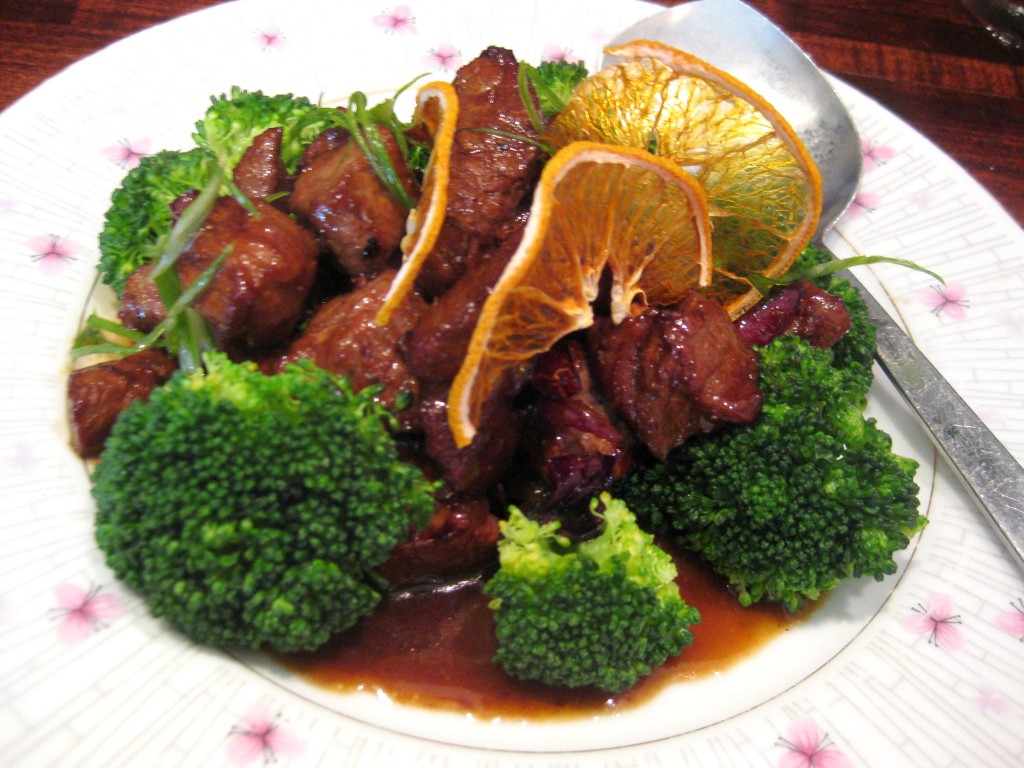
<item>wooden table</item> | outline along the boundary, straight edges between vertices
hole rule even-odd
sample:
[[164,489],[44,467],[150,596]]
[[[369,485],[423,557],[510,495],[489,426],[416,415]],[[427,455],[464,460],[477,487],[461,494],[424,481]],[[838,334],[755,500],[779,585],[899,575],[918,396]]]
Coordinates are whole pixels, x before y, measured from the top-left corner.
[[[787,31],[823,67],[880,102],[931,139],[976,177],[1001,203],[1020,224],[1024,225],[1024,50],[1008,50],[995,41],[956,0],[748,0]],[[73,62],[122,37],[175,16],[217,4],[216,0],[0,0],[0,109]],[[659,0],[659,5],[677,5],[677,0]]]

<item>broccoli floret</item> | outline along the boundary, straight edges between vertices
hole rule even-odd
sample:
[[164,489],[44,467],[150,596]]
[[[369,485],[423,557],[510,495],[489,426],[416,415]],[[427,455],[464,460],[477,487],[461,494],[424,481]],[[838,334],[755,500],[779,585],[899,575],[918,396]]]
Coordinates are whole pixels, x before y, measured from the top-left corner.
[[625,690],[671,656],[677,655],[693,641],[689,626],[701,619],[697,610],[684,602],[675,583],[676,569],[669,555],[655,545],[651,536],[640,529],[626,505],[605,493],[590,508],[605,521],[598,537],[576,544],[558,533],[559,522],[540,525],[512,507],[509,519],[501,524],[503,537],[499,542],[500,567],[484,588],[494,615],[498,645],[494,660],[514,677],[567,687],[593,686],[612,693]]
[[257,136],[272,127],[283,128],[281,158],[288,172],[294,172],[304,150],[321,132],[335,123],[334,116],[335,110],[326,109],[310,102],[306,97],[289,94],[267,95],[260,91],[248,91],[233,85],[230,93],[211,98],[211,104],[202,120],[197,123],[193,137],[197,145],[211,151],[223,168],[230,173]]
[[527,75],[535,91],[543,115],[548,118],[553,117],[565,109],[576,87],[589,74],[583,62],[570,63],[565,61],[545,61],[537,66],[525,64]]
[[683,547],[703,558],[728,579],[743,606],[763,600],[782,602],[790,610],[817,598],[847,577],[873,576],[878,581],[897,570],[892,553],[905,548],[927,520],[919,514],[914,460],[894,455],[890,437],[863,413],[863,397],[855,378],[833,365],[833,351],[814,348],[797,336],[781,336],[759,350],[764,407],[759,418],[753,425],[729,428],[682,444],[664,463],[647,466],[620,485],[618,492],[641,519],[675,534]]
[[833,366],[844,372],[848,379],[848,391],[851,397],[856,392],[860,391],[862,406],[866,401],[866,397],[874,376],[873,368],[876,349],[877,328],[870,319],[867,306],[859,291],[847,280],[834,276],[823,288],[843,301],[850,315],[851,321],[850,329],[832,348],[834,356]]
[[380,584],[371,571],[387,558],[392,548],[432,515],[434,486],[413,466],[399,462],[388,426],[394,418],[373,400],[373,390],[353,393],[347,381],[302,362],[274,376],[263,375],[251,364],[235,364],[215,352],[206,358],[207,374],[177,374],[145,402],[137,399],[118,419],[94,474],[97,540],[115,574],[143,597],[152,611],[196,641],[217,646],[267,647],[279,651],[312,650],[371,611],[380,599]]
[[99,239],[101,255],[98,267],[104,282],[114,288],[119,296],[123,293],[125,281],[132,272],[158,255],[161,238],[169,231],[171,224],[170,204],[181,194],[205,186],[210,178],[209,155],[203,149],[195,148],[184,152],[167,150],[141,158],[139,164],[128,172],[112,196]]

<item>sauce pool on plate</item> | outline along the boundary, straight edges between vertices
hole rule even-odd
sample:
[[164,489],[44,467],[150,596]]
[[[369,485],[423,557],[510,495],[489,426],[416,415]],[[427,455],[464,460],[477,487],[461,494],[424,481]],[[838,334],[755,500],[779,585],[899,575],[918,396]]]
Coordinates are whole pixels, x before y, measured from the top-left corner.
[[741,607],[719,578],[708,570],[676,557],[682,597],[701,611],[701,623],[691,626],[694,643],[627,692],[612,696],[602,691],[558,689],[512,679],[490,661],[495,651],[494,624],[479,582],[475,581],[432,592],[407,593],[390,597],[372,615],[316,652],[277,657],[281,664],[313,684],[342,693],[377,690],[396,703],[473,713],[474,717],[544,719],[591,714],[641,703],[667,684],[702,678],[724,671],[798,622],[810,611],[790,613],[778,606]]

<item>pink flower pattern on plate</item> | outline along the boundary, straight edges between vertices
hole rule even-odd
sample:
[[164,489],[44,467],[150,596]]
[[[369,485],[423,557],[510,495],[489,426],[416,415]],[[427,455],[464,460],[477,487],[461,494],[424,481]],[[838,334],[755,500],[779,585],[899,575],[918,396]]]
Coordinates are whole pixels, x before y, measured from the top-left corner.
[[995,621],[996,626],[1008,633],[1016,636],[1022,642],[1024,642],[1024,598],[1019,598],[1011,603],[1012,611],[1002,612],[996,616]]
[[444,71],[451,71],[457,68],[461,61],[461,52],[457,47],[450,43],[446,43],[428,50],[426,59],[427,65],[432,68],[440,69]]
[[1008,710],[1008,705],[1007,701],[1001,692],[990,687],[986,687],[979,690],[973,701],[981,713],[990,713],[998,715],[1004,714]]
[[579,62],[579,57],[574,54],[571,50],[551,44],[544,46],[542,54],[542,59],[546,61],[559,62],[564,62],[569,64],[573,64]]
[[414,34],[416,30],[415,25],[415,18],[410,8],[404,5],[399,5],[390,10],[386,10],[372,18],[375,26],[383,28],[387,33]]
[[908,203],[920,210],[926,210],[932,208],[937,202],[935,189],[931,187],[914,192],[906,198]]
[[966,317],[966,310],[969,305],[969,301],[966,297],[967,292],[964,284],[952,282],[941,285],[934,285],[921,293],[921,300],[929,307],[931,312],[937,316],[946,316],[953,320],[960,321]]
[[124,169],[128,170],[137,166],[142,158],[150,153],[151,142],[147,137],[132,141],[123,138],[116,144],[102,149],[101,154],[104,158],[115,163]]
[[5,462],[6,465],[20,474],[26,473],[32,470],[37,463],[37,459],[35,455],[35,444],[26,439],[18,442],[14,445],[12,451]]
[[786,748],[787,752],[778,762],[779,768],[852,768],[852,763],[843,753],[834,748],[828,734],[821,734],[814,722],[808,719],[794,721],[788,729],[786,737],[777,739],[776,745]]
[[285,37],[281,31],[274,27],[266,27],[258,30],[255,34],[256,42],[260,45],[263,50],[275,49],[284,47],[286,41]]
[[1024,311],[1019,312],[1005,312],[1001,313],[997,316],[997,320],[1002,324],[1006,326],[1011,333],[1015,335],[1024,335]]
[[947,650],[957,650],[963,648],[967,642],[957,626],[962,623],[960,615],[955,613],[954,601],[950,595],[942,593],[934,593],[924,603],[914,606],[910,614],[903,619],[904,629],[919,634],[928,634],[928,644]]
[[280,714],[272,714],[268,708],[262,704],[256,704],[243,716],[241,725],[232,726],[229,732],[228,758],[232,765],[245,766],[261,758],[263,764],[273,763],[280,757],[288,757],[300,754],[307,748],[305,742],[290,730],[280,726]]
[[116,597],[96,586],[86,589],[74,584],[64,583],[56,587],[55,594],[58,607],[52,611],[62,617],[58,629],[58,638],[61,643],[69,645],[76,644],[88,638],[95,632],[106,627],[122,614],[122,605]]
[[865,172],[871,171],[876,167],[883,164],[894,157],[896,153],[893,147],[882,145],[878,145],[868,140],[862,140],[863,167]]
[[76,243],[51,235],[39,235],[27,239],[28,246],[32,251],[32,260],[40,264],[45,275],[58,275],[67,263],[74,260],[76,256],[80,251],[80,247]]
[[853,220],[858,219],[865,215],[874,211],[880,203],[880,198],[878,194],[872,192],[862,191],[857,193],[846,213],[846,218]]

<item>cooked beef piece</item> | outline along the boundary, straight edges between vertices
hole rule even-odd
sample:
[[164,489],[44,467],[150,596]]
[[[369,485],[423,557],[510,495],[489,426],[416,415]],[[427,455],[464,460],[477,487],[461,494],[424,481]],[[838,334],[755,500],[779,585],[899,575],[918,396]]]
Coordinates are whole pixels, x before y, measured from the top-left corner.
[[721,423],[749,423],[759,414],[762,398],[758,385],[759,368],[756,353],[739,336],[723,307],[693,291],[672,307],[653,307],[616,325],[609,318],[601,318],[587,331],[588,346],[594,361],[594,371],[603,395],[630,426],[639,440],[659,459],[694,434],[708,432]]
[[524,429],[528,437],[522,444],[534,470],[550,490],[545,506],[552,509],[588,500],[627,475],[633,464],[631,441],[615,423],[608,409],[595,391],[587,365],[586,354],[581,345],[573,340],[558,345],[538,358],[530,378],[531,387],[538,395]]
[[491,514],[490,505],[486,499],[437,501],[435,514],[427,526],[393,549],[389,559],[376,570],[395,588],[441,583],[463,574],[471,573],[495,558],[499,530],[497,518]]
[[459,97],[458,127],[450,160],[449,196],[445,221],[436,245],[418,277],[418,284],[430,295],[441,293],[475,265],[480,254],[490,250],[494,240],[503,238],[506,225],[516,217],[542,166],[544,154],[536,145],[488,131],[498,131],[535,140],[539,138],[523,105],[518,82],[519,65],[511,51],[492,47],[459,69],[453,81],[453,86]]
[[315,159],[320,155],[340,147],[348,141],[348,133],[340,127],[332,127],[324,130],[308,144],[301,155],[298,167],[300,173],[304,170],[308,169]]
[[388,269],[349,293],[342,294],[328,301],[315,314],[302,334],[292,342],[279,362],[279,368],[291,360],[308,359],[323,369],[348,377],[356,391],[376,383],[385,386],[378,399],[392,407],[402,392],[409,392],[415,399],[420,388],[416,378],[409,373],[399,350],[406,335],[416,323],[426,308],[425,302],[416,294],[410,294],[396,310],[388,324],[382,327],[375,324],[374,319],[396,273]]
[[588,393],[592,390],[592,378],[585,356],[585,351],[573,337],[559,342],[550,350],[537,356],[534,361],[528,381],[532,389],[545,399],[557,401],[567,400],[575,396]]
[[[123,293],[119,313],[119,319],[124,326],[131,329],[146,332],[153,330],[165,318],[166,309],[157,287],[149,277],[154,264],[144,264],[128,276]],[[199,191],[194,189],[181,194],[170,203],[170,209],[172,225],[181,215],[199,195]]]
[[233,171],[233,180],[240,190],[251,200],[262,200],[273,194],[287,190],[288,174],[281,157],[281,149],[283,129],[275,126],[258,135],[244,153]]
[[534,144],[488,133],[492,129],[533,140],[539,140],[523,102],[518,80],[519,64],[510,50],[490,46],[475,59],[459,69],[452,83],[459,98],[459,121],[451,161],[448,215],[464,230],[481,237],[493,232],[497,223],[512,217],[526,193],[531,189],[544,157],[543,151]]
[[418,377],[435,381],[451,381],[459,370],[484,303],[501,274],[520,239],[521,231],[506,240],[492,253],[481,259],[476,267],[458,279],[454,285],[432,303],[411,334],[407,354],[407,362],[411,371]]
[[[317,233],[321,243],[350,275],[372,275],[398,262],[400,242],[405,233],[408,213],[377,176],[363,152],[342,130],[330,129],[314,142],[316,148],[306,151],[290,196],[291,209],[301,221]],[[415,181],[403,158],[392,133],[380,126],[378,132],[403,187],[414,201],[418,194]]]
[[177,368],[176,362],[162,350],[150,349],[124,357],[75,370],[70,375],[67,388],[72,447],[80,457],[89,458],[99,456],[119,415],[135,398],[147,399],[152,390],[166,382]]
[[436,467],[441,476],[452,490],[462,495],[481,495],[493,486],[511,464],[518,446],[521,430],[521,417],[513,408],[514,377],[510,371],[499,383],[483,406],[476,436],[469,445],[461,449],[456,446],[447,421],[448,384],[422,382],[421,399],[415,415],[416,426],[424,433],[424,454]]
[[841,299],[826,292],[807,280],[799,280],[789,285],[776,288],[771,294],[745,313],[736,323],[739,336],[750,345],[762,346],[786,332],[800,336],[816,347],[827,348],[839,341],[849,330],[851,320],[847,309]]
[[191,285],[212,262],[230,245],[231,251],[207,288],[192,305],[207,321],[218,345],[240,344],[253,349],[279,344],[291,334],[300,318],[316,272],[318,252],[314,237],[274,207],[261,201],[252,201],[259,217],[252,215],[232,198],[220,198],[191,244],[179,258],[177,266],[183,285]]
[[172,201],[170,205],[171,221],[176,222],[181,215],[194,200],[199,196],[200,192],[198,189],[192,189],[181,194]]
[[[191,243],[179,258],[176,267],[184,286],[189,286],[230,246],[230,252],[208,286],[192,304],[209,325],[217,346],[222,349],[271,347],[284,341],[293,331],[301,317],[317,268],[317,249],[315,238],[287,216],[265,202],[253,201],[259,216],[253,216],[234,199],[225,197],[218,199],[209,216]],[[162,320],[165,313],[159,294],[149,277],[151,267],[144,266],[131,275],[126,283],[120,316],[127,327],[148,331]]]
[[153,264],[145,264],[130,274],[126,280],[119,315],[120,322],[127,328],[147,333],[155,328],[166,317],[166,309],[156,285],[150,278]]

